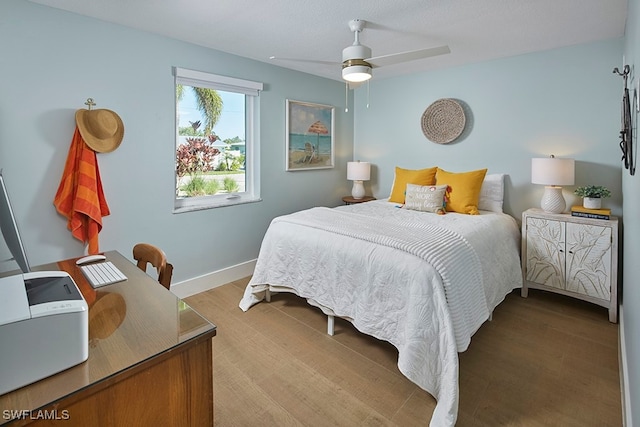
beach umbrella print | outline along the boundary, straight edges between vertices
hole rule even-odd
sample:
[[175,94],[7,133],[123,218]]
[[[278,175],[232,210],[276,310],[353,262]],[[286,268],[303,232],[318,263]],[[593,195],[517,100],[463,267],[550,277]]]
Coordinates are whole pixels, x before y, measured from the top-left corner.
[[307,132],[309,133],[313,133],[317,134],[316,154],[319,155],[319,137],[322,133],[322,135],[327,135],[329,132],[327,128],[322,122],[318,120],[318,121],[314,122],[309,128]]

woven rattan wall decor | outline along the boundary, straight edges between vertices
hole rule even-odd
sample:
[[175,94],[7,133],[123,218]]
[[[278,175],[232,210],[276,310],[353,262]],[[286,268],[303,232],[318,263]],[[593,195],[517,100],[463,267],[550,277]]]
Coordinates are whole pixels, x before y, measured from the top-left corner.
[[460,136],[464,129],[466,120],[463,108],[456,100],[448,98],[443,98],[432,103],[425,111],[422,116],[421,121],[422,130],[424,134],[430,141],[441,144],[450,143]]

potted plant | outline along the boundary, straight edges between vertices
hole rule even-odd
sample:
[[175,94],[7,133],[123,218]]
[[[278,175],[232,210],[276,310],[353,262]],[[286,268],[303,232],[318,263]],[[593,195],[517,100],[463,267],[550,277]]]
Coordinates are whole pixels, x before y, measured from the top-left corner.
[[609,189],[603,186],[588,185],[590,186],[581,186],[576,188],[574,194],[583,198],[583,207],[591,209],[597,209],[601,208],[601,199],[610,197],[611,193]]

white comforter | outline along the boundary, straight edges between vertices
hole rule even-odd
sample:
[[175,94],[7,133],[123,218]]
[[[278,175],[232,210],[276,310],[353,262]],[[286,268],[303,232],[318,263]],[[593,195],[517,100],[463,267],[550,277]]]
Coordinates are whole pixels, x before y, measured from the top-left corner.
[[265,297],[265,290],[294,292],[325,312],[349,319],[359,331],[391,343],[399,350],[398,367],[406,377],[433,395],[438,400],[430,426],[451,426],[456,423],[458,404],[458,352],[466,350],[474,333],[510,291],[522,285],[519,255],[520,233],[515,220],[507,215],[481,211],[481,215],[473,216],[450,213],[443,216],[397,208],[395,204],[383,200],[331,209],[316,208],[276,218],[272,222],[264,238],[253,276],[240,303],[240,309],[247,310]]

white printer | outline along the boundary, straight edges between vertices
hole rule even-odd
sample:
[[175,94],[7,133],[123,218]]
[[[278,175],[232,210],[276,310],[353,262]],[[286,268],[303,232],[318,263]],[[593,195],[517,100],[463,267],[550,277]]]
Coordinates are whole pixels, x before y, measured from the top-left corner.
[[40,271],[0,278],[0,395],[37,381],[83,362],[88,358],[88,306],[73,280],[65,271]]

